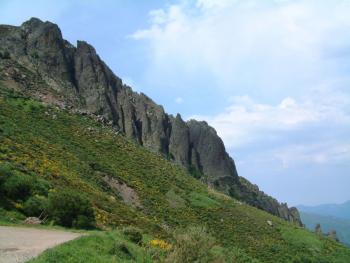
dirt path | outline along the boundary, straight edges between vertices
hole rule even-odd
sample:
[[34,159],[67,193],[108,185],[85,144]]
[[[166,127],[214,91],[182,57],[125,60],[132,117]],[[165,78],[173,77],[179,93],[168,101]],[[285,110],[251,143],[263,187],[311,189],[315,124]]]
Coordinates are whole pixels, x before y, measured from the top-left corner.
[[79,237],[82,234],[61,231],[19,227],[8,227],[0,226],[0,263],[20,263],[25,262],[30,259],[38,255],[46,249]]

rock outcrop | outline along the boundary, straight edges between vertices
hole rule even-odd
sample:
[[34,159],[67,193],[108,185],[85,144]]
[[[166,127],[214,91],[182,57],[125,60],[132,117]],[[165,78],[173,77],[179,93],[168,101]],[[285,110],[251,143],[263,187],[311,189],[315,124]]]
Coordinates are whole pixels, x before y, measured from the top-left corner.
[[[193,120],[185,122],[178,113],[176,117],[166,114],[162,106],[158,105],[145,95],[133,92],[131,88],[123,84],[122,80],[116,76],[100,58],[93,47],[84,41],[78,41],[76,47],[63,39],[61,32],[57,25],[34,18],[17,27],[4,25],[0,27],[0,51],[9,54],[12,61],[37,75],[43,85],[27,85],[25,81],[20,82],[22,90],[28,94],[61,106],[73,108],[78,111],[92,113],[112,122],[113,126],[129,138],[153,151],[160,153],[187,169],[198,178],[209,185],[223,192],[259,208],[290,221],[301,224],[298,212],[295,208],[290,208],[265,194],[246,180],[238,176],[234,161],[227,153],[222,141],[214,129],[205,122],[200,122]],[[1,59],[1,75],[3,79],[14,79],[6,61]]]
[[339,242],[339,239],[337,235],[336,230],[331,230],[328,234],[329,237],[333,240]]
[[318,223],[315,227],[315,233],[318,235],[323,235],[322,228],[321,230],[321,225]]

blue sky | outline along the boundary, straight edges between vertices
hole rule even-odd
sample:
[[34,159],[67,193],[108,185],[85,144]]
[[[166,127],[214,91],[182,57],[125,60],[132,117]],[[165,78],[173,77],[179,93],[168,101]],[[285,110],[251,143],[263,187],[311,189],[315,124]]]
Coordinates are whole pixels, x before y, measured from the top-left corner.
[[223,139],[227,149],[236,162],[239,173],[279,200],[293,205],[300,204],[312,205],[332,202],[339,203],[350,199],[348,188],[350,181],[350,18],[350,1],[294,0],[257,1],[249,0],[187,0],[169,1],[151,0],[145,1],[47,0],[0,0],[0,23],[18,25],[33,16],[59,24],[65,38],[75,45],[77,39],[90,42],[113,71],[136,90],[147,94],[172,114],[180,112],[184,119],[194,118],[208,121]]

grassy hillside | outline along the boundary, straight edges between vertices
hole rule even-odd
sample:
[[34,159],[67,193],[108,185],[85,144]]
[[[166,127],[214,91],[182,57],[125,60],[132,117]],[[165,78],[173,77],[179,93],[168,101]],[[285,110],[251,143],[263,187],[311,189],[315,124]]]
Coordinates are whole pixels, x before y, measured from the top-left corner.
[[303,212],[301,212],[301,217],[303,222],[307,228],[313,231],[318,223],[321,225],[321,230],[322,228],[323,233],[327,234],[328,233],[332,230],[336,230],[339,240],[345,244],[350,247],[350,220],[346,219],[342,219],[334,217],[315,214]]
[[[241,203],[208,188],[187,174],[183,169],[168,161],[162,156],[155,154],[115,133],[111,128],[103,126],[89,117],[75,114],[44,105],[39,102],[23,98],[5,90],[4,85],[0,83],[0,167],[12,184],[8,181],[2,184],[13,187],[0,195],[0,220],[15,221],[22,218],[26,207],[33,208],[33,203],[42,199],[55,199],[55,194],[64,191],[81,195],[92,203],[94,219],[97,227],[107,231],[91,235],[66,244],[48,252],[35,262],[62,262],[119,262],[127,257],[132,261],[146,262],[163,261],[167,258],[205,248],[213,254],[230,255],[232,262],[350,262],[350,250],[326,238],[319,237],[305,230],[262,211]],[[143,235],[141,242],[127,241],[127,237],[122,230],[110,231],[116,228],[120,229],[126,226],[136,226]],[[20,186],[27,190],[27,195],[22,198],[10,194]],[[196,243],[199,235],[205,240],[213,240],[211,245]],[[207,233],[192,231],[193,226],[205,228]],[[198,262],[213,262],[208,256]],[[87,255],[84,260],[76,257],[79,253]],[[50,223],[58,223],[53,216]],[[114,247],[122,242],[124,245]],[[85,198],[80,203],[85,204]],[[84,221],[87,217],[78,219]]]

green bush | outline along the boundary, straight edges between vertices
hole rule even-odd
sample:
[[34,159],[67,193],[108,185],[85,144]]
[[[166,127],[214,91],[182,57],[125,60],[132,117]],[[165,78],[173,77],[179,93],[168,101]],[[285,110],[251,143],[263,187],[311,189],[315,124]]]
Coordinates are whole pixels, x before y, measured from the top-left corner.
[[0,51],[0,58],[5,59],[10,59],[10,53],[6,50],[4,51]]
[[38,195],[36,195],[31,197],[24,203],[23,208],[25,215],[30,216],[34,216],[38,217],[47,210],[48,205],[48,201],[46,197]]
[[222,246],[218,245],[214,237],[213,237],[207,232],[205,228],[201,227],[191,227],[174,234],[175,240],[175,244],[172,250],[167,257],[165,261],[173,263],[185,263],[196,262],[200,263],[213,262],[227,263],[231,262],[240,263],[259,263],[259,261],[253,259],[249,256],[242,250],[235,247],[230,247],[230,249],[224,248]]
[[25,216],[17,211],[9,211],[0,207],[0,221],[15,223],[18,223],[24,220],[25,218]]
[[193,166],[191,165],[188,170],[191,176],[192,176],[197,179],[201,179],[203,175],[201,172],[202,171],[200,171]]
[[0,164],[0,199],[6,199],[17,202],[18,201],[26,201],[30,197],[36,195],[47,196],[50,185],[46,180],[39,178],[34,174],[25,174],[22,172],[15,170],[10,166],[5,164]]
[[207,232],[204,228],[200,227],[192,227],[182,231],[178,232],[174,234],[175,240],[175,245],[173,251],[169,255],[166,260],[166,262],[180,263],[201,262],[210,262],[210,255],[209,251],[214,247],[215,243],[215,239],[210,235]]
[[3,164],[1,164],[0,167],[0,188],[1,186],[7,179],[9,177],[13,174],[13,172],[10,166]]
[[35,182],[33,177],[30,176],[17,173],[14,173],[6,179],[2,185],[2,189],[6,197],[16,201],[21,200],[26,200],[31,194],[31,192],[34,187]]
[[87,228],[92,228],[95,224],[94,212],[90,200],[84,196],[76,192],[69,190],[58,190],[49,194],[49,201],[48,208],[49,216],[54,219],[56,223],[66,227]]
[[49,182],[45,180],[39,178],[35,178],[35,184],[33,186],[32,191],[32,195],[36,195],[47,196],[50,188],[51,186]]
[[135,261],[135,259],[129,245],[125,242],[120,242],[122,243],[116,242],[112,247],[109,252],[110,254],[118,257],[119,258],[129,261]]
[[76,219],[74,220],[73,221],[72,226],[76,228],[80,228],[87,229],[92,228],[94,225],[94,223],[92,223],[92,219],[94,222],[94,218],[88,217],[90,216],[82,215],[78,215]]
[[39,55],[37,51],[35,51],[31,53],[30,56],[35,59],[38,59],[39,57]]
[[226,263],[232,263],[230,262],[239,263],[259,263],[261,262],[257,260],[252,258],[246,253],[242,250],[236,247],[224,248],[220,246],[214,246],[209,252],[211,261],[209,262]]
[[138,244],[140,244],[142,240],[142,235],[141,231],[137,228],[130,226],[123,229],[122,232],[131,242]]

